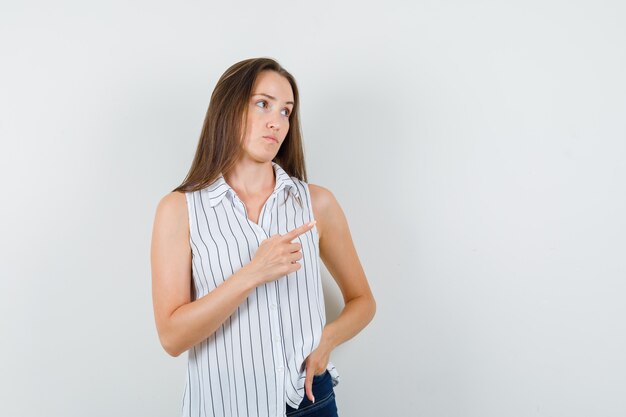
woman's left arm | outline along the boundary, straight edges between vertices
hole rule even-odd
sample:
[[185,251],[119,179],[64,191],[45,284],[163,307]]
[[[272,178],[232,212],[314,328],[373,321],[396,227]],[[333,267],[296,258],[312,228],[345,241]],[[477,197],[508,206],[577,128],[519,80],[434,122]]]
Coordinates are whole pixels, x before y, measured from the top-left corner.
[[309,184],[309,188],[319,237],[319,245],[320,257],[341,291],[344,299],[345,305],[341,313],[336,319],[325,326],[319,346],[306,360],[306,366],[307,370],[305,384],[307,394],[312,397],[311,387],[314,374],[324,373],[329,360],[330,353],[334,348],[358,334],[373,318],[376,308],[376,304],[353,243],[346,218],[337,200],[329,190],[320,186]]

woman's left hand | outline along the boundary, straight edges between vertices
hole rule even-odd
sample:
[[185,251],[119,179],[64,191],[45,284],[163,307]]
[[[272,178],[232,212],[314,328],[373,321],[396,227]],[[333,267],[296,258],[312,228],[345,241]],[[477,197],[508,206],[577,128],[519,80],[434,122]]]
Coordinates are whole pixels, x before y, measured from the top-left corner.
[[308,398],[313,402],[315,401],[312,390],[313,377],[316,375],[320,375],[325,372],[328,364],[331,350],[321,343],[316,349],[309,354],[305,361],[305,367],[306,371],[305,380],[305,392]]

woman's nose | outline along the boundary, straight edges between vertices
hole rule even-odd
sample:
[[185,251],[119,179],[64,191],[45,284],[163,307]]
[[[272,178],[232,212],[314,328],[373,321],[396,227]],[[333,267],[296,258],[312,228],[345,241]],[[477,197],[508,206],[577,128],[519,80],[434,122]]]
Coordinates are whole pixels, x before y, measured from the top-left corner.
[[267,123],[268,128],[273,129],[279,129],[280,127],[280,123],[274,118],[270,118],[270,119]]

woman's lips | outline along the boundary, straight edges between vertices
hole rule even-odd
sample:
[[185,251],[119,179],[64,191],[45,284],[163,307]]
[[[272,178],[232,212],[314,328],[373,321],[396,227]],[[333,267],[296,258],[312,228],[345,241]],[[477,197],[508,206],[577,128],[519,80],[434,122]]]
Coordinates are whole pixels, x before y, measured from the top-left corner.
[[277,139],[274,138],[270,136],[263,136],[263,137],[266,141],[274,143],[278,143]]

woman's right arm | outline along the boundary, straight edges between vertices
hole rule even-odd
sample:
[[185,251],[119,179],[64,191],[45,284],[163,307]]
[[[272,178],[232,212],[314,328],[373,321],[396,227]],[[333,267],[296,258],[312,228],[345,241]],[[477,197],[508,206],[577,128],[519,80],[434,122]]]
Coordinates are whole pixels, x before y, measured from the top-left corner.
[[152,285],[153,306],[157,330],[161,344],[167,353],[175,357],[184,352],[194,345],[209,337],[235,310],[258,284],[256,274],[245,266],[231,276],[222,284],[201,298],[191,302],[191,250],[189,240],[189,224],[186,198],[184,193],[172,192],[164,197],[159,203],[156,212],[153,228],[151,251]]

